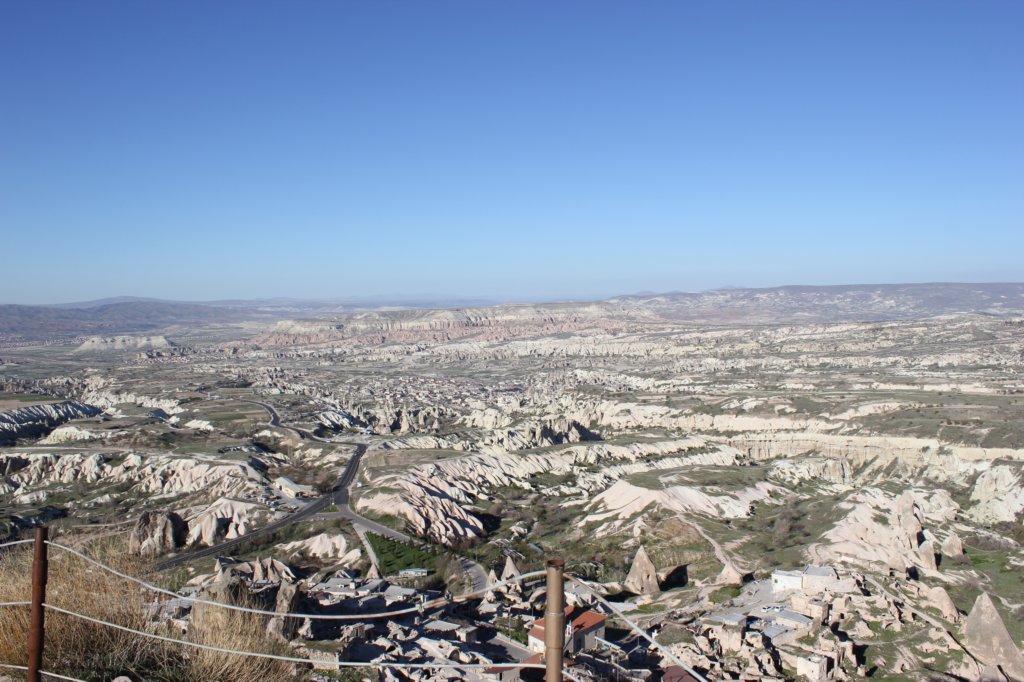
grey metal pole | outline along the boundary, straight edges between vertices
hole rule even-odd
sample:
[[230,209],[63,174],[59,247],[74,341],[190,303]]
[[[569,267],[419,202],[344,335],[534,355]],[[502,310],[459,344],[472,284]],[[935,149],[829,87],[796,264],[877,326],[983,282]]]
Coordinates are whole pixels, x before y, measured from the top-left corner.
[[547,561],[546,571],[545,645],[546,682],[562,682],[563,656],[565,645],[565,621],[564,606],[565,602],[564,587],[564,561],[557,559]]
[[28,682],[41,682],[41,673],[44,642],[44,608],[48,568],[47,544],[48,536],[48,528],[44,526],[35,528],[35,540],[32,573],[32,588],[30,614],[30,625],[28,635],[28,649],[27,678]]

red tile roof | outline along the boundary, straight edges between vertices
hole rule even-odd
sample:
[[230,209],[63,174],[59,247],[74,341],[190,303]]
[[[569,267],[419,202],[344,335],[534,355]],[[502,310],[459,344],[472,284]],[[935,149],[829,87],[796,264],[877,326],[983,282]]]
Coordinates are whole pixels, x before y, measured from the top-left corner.
[[572,623],[575,631],[585,630],[589,630],[604,624],[606,620],[605,616],[590,610],[586,610],[573,618]]
[[[574,633],[591,630],[602,625],[606,622],[606,616],[588,609],[582,609],[577,607],[567,606],[565,609],[565,617],[567,622],[571,623],[572,627]],[[544,618],[535,621],[530,624],[530,635],[542,640],[544,639]]]

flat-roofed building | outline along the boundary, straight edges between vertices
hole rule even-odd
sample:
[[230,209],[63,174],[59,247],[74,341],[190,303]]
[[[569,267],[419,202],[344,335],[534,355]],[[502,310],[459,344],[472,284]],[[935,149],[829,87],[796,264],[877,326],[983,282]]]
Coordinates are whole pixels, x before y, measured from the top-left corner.
[[800,571],[784,570],[778,569],[773,572],[771,579],[773,592],[783,592],[802,589],[803,581],[803,573]]

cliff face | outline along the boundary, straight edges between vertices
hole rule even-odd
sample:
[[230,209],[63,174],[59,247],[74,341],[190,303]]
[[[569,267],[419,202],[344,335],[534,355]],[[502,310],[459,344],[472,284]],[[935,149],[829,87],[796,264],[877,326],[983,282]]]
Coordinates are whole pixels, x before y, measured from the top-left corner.
[[94,406],[75,401],[65,401],[59,403],[29,406],[6,412],[0,413],[0,444],[6,445],[14,443],[17,439],[43,436],[51,430],[71,420],[100,415],[102,410]]

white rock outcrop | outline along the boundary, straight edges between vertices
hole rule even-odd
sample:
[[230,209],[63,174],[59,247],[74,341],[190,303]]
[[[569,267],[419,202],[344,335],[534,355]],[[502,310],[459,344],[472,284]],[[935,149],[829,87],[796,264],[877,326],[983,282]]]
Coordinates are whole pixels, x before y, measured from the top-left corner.
[[225,498],[221,498],[201,512],[188,520],[189,529],[186,544],[212,546],[226,540],[234,539],[245,535],[253,524],[266,513],[263,507],[253,504]]
[[981,473],[976,482],[971,493],[971,500],[977,503],[968,509],[967,514],[973,519],[982,523],[1013,522],[1024,512],[1024,484],[1022,480],[1020,467],[1012,467],[1008,465],[997,465]]
[[95,336],[87,338],[77,347],[76,352],[99,352],[133,350],[154,350],[171,348],[172,344],[162,335],[135,336],[127,335],[120,335],[111,337]]
[[275,548],[287,556],[305,555],[317,558],[333,560],[344,566],[352,566],[359,562],[362,556],[361,550],[357,548],[349,549],[347,541],[343,535],[337,534],[320,533],[307,539],[279,545]]
[[840,505],[847,513],[813,545],[809,549],[810,559],[818,564],[847,563],[875,569],[886,566],[902,570],[909,567],[917,567],[929,571],[936,571],[935,546],[925,535],[927,527],[944,525],[956,518],[959,507],[946,490],[909,489],[899,497],[874,487],[866,487],[851,495]]
[[53,445],[85,441],[99,440],[104,438],[109,437],[109,432],[94,432],[71,425],[67,425],[56,428],[48,435],[39,441],[39,445]]

